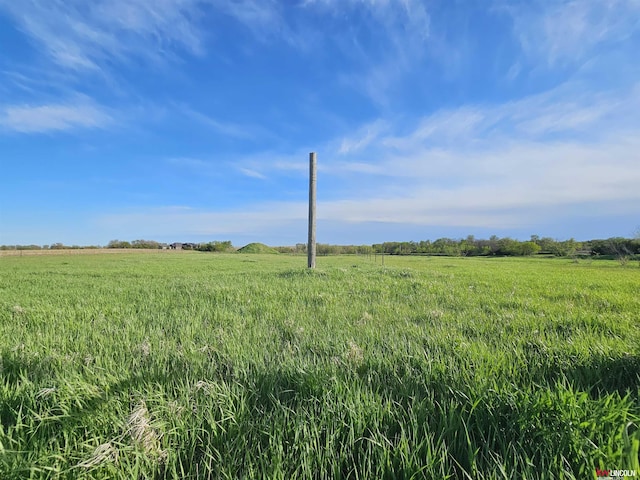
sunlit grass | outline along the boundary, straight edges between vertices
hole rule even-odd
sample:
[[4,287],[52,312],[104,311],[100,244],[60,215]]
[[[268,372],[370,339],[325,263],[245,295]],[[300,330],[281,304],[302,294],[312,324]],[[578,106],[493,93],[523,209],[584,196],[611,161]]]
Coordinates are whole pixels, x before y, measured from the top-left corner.
[[385,258],[385,267],[365,257],[320,257],[317,271],[305,270],[305,257],[175,253],[0,258],[0,419],[0,478],[595,478],[595,468],[633,468],[637,466],[640,418],[640,269],[611,262],[574,263],[558,259]]

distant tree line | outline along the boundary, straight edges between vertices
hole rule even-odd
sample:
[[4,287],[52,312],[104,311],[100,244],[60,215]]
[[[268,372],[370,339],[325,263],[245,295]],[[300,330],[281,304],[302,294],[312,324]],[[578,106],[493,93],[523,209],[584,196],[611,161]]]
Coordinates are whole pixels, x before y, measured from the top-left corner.
[[[419,241],[391,242],[369,245],[339,245],[317,244],[317,255],[362,254],[410,255],[476,256],[528,256],[536,254],[543,254],[561,257],[566,256],[599,256],[617,258],[628,256],[640,255],[640,238],[630,239],[617,237],[601,240],[577,241],[573,239],[559,241],[548,237],[531,236],[529,240],[521,241],[506,237],[500,238],[492,235],[489,239],[478,239],[470,235],[463,239],[441,238],[434,241],[428,240]],[[280,253],[305,254],[307,248],[306,244],[298,244],[294,247],[275,247]]]
[[417,242],[389,242],[373,245],[374,252],[380,253],[401,255],[406,254],[420,254],[462,256],[527,256],[537,254],[543,254],[561,257],[566,256],[601,256],[618,257],[622,255],[640,255],[640,239],[629,239],[617,237],[601,240],[577,241],[573,239],[559,241],[548,237],[531,236],[530,240],[521,241],[506,237],[500,238],[492,235],[489,239],[477,239],[471,235],[463,239],[440,238],[432,242],[428,240]]
[[112,240],[107,244],[107,248],[112,248],[127,249],[131,248],[136,249],[159,249],[166,248],[166,244],[151,240],[141,240],[128,241]]
[[[332,255],[355,254],[368,254],[373,253],[373,247],[370,245],[335,245],[318,243],[316,246],[316,251],[318,255]],[[274,249],[281,253],[292,254],[307,254],[307,244],[299,243],[294,246],[284,246],[274,247]]]
[[388,242],[373,245],[373,250],[377,253],[383,253],[393,255],[423,254],[430,255],[463,256],[526,256],[539,253],[546,249],[546,253],[553,253],[566,254],[572,249],[577,249],[578,247],[573,240],[557,242],[550,239],[521,241],[506,237],[500,238],[494,235],[488,239],[478,239],[470,235],[463,239],[440,238],[434,241],[426,240],[415,242]]
[[[570,256],[590,256],[623,260],[640,255],[640,234],[633,238],[616,237],[584,241],[577,241],[573,239],[560,240],[534,235],[528,240],[522,241],[506,237],[492,236],[488,239],[478,239],[471,235],[461,239],[441,238],[433,241],[429,240],[397,242],[387,242],[370,245],[335,245],[318,243],[316,247],[318,255],[358,254],[363,255],[377,254],[396,255],[488,256],[528,256],[538,254],[543,254],[561,257]],[[131,241],[111,240],[105,248],[124,249],[163,249],[170,248],[168,244],[150,240],[137,240]],[[206,252],[229,252],[235,250],[231,241],[213,241],[202,243],[181,243],[182,248]],[[0,250],[43,250],[101,248],[97,246],[68,246],[61,243],[56,243],[49,245],[0,245]],[[279,253],[296,254],[306,254],[307,244],[299,243],[294,246],[274,247]]]

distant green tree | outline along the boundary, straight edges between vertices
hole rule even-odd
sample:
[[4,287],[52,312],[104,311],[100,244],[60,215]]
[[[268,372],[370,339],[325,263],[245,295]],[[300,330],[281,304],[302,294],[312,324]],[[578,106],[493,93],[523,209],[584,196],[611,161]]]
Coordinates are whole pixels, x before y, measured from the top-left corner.
[[417,247],[417,252],[420,253],[431,253],[431,243],[429,240],[426,240],[418,242]]
[[229,251],[233,249],[232,242],[230,241],[213,241],[206,243],[202,243],[197,246],[197,250],[201,251],[214,252],[225,252]]
[[581,243],[576,241],[572,238],[568,239],[570,240],[560,241],[561,242],[555,241],[551,248],[550,252],[556,256],[574,256],[577,251],[581,249],[582,245]]
[[528,256],[539,252],[541,248],[537,243],[530,241],[521,242],[517,240],[507,237],[498,240],[498,248],[496,252],[497,255],[514,256]]
[[489,239],[487,244],[489,248],[489,251],[491,255],[496,255],[500,249],[501,247],[500,243],[500,239],[495,235],[492,235]]
[[38,250],[42,249],[42,247],[38,245],[32,244],[30,245],[19,245],[17,246],[17,250]]
[[630,258],[633,253],[634,247],[633,240],[620,237],[616,237],[608,239],[608,245],[612,255],[623,265],[627,264]]
[[471,235],[465,239],[461,240],[459,244],[459,249],[462,256],[471,256],[476,254],[477,250],[474,237]]
[[519,242],[513,239],[508,237],[498,239],[498,248],[496,252],[497,255],[511,256],[515,256],[519,255]]
[[[112,240],[107,244],[107,248],[131,248],[131,243],[127,241],[122,241],[115,239],[117,240]],[[53,248],[53,247],[54,246],[50,247]]]
[[431,244],[432,253],[444,255],[450,255],[455,256],[460,254],[460,249],[458,244],[455,240],[448,238],[439,238]]
[[[130,246],[131,248],[142,249],[159,249],[161,248],[161,244],[159,242],[151,240],[145,240],[141,239],[139,240],[135,240],[131,242]],[[122,248],[126,248],[128,247],[124,247]]]
[[316,246],[316,251],[317,255],[336,255],[341,253],[341,247],[337,245],[324,244],[318,243]]
[[557,242],[553,238],[547,237],[542,237],[535,241],[541,248],[540,253],[553,254],[556,249]]
[[536,242],[532,241],[528,241],[524,242],[520,242],[520,255],[527,256],[533,255],[538,253],[539,251],[540,253],[541,248]]

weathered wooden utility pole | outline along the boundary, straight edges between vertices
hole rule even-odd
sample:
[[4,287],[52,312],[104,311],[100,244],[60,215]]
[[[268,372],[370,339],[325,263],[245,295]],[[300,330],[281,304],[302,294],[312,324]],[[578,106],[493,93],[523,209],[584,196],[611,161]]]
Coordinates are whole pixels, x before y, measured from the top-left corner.
[[315,268],[316,264],[316,191],[317,175],[316,170],[317,168],[316,153],[312,151],[309,155],[309,207],[308,230],[308,244],[307,248],[308,254],[308,268]]

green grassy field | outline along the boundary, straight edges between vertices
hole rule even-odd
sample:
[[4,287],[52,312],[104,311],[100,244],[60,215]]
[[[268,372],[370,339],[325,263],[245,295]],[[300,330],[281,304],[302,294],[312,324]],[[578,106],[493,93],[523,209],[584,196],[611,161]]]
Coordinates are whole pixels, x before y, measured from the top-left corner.
[[595,469],[638,469],[640,437],[640,268],[604,261],[577,263],[561,259],[386,257],[384,267],[364,257],[320,257],[316,271],[307,271],[305,257],[190,253],[0,257],[0,478],[230,478],[350,478],[595,479]]

